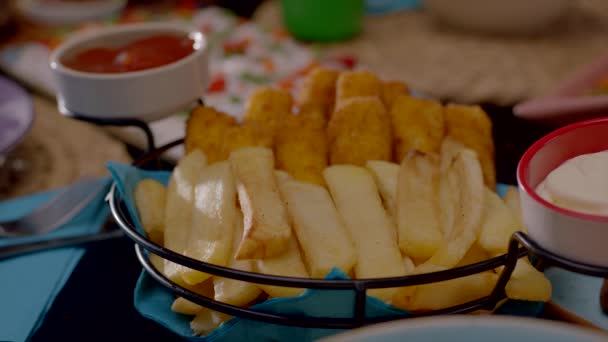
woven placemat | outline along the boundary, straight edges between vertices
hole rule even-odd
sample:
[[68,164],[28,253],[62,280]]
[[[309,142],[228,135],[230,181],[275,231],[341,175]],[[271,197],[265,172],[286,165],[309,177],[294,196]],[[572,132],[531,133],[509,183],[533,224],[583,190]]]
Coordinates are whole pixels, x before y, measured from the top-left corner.
[[10,154],[0,169],[0,200],[55,188],[67,185],[84,176],[103,176],[108,174],[105,168],[105,162],[109,160],[129,162],[130,158],[123,144],[113,139],[100,129],[91,125],[61,116],[58,112],[54,103],[41,97],[33,97],[36,118],[32,129],[24,140]]
[[[423,11],[405,11],[379,16],[368,16],[365,20],[363,33],[357,38],[347,42],[322,45],[328,53],[351,53],[364,65],[386,77],[405,80],[416,90],[438,98],[468,103],[481,103],[510,104],[541,95],[548,91],[577,68],[586,64],[608,51],[608,0],[580,0],[572,2],[572,7],[564,18],[546,32],[532,36],[491,36],[443,28]],[[278,1],[267,1],[256,13],[255,20],[264,25],[277,26],[283,24]]]

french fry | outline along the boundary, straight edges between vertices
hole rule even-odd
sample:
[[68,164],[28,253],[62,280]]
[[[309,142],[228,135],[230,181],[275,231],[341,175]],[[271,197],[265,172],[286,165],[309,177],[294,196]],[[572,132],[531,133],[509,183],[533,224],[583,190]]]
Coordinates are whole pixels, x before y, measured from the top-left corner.
[[356,261],[356,257],[352,240],[345,227],[327,190],[320,186],[297,181],[286,181],[280,184],[281,193],[287,204],[288,212],[300,245],[308,269],[312,278],[324,278],[335,266],[347,274],[351,271]]
[[[422,311],[437,310],[465,303],[489,295],[495,286],[498,276],[490,271],[479,273],[468,276],[440,282],[416,286],[413,294],[403,308],[412,311]],[[436,271],[445,270],[446,268],[439,267],[431,271]]]
[[412,274],[415,272],[416,268],[416,266],[412,260],[412,259],[406,256],[404,256],[403,259],[404,264],[406,268],[406,274]]
[[539,271],[531,265],[527,259],[519,259],[513,272],[505,288],[505,291],[508,298],[516,300],[537,301],[546,302],[550,300],[552,295],[552,287],[551,283],[542,272]]
[[[295,236],[291,237],[287,251],[281,255],[275,257],[255,260],[254,263],[254,268],[257,272],[265,274],[283,276],[308,278],[309,275],[304,264],[298,244]],[[299,295],[306,289],[300,288],[282,287],[263,284],[257,285],[271,297],[294,297]]]
[[443,240],[439,219],[438,196],[439,170],[439,161],[436,156],[414,151],[403,159],[399,172],[397,196],[397,226],[399,247],[404,254],[414,259],[425,260],[432,256],[441,245]]
[[[405,266],[396,241],[396,234],[394,224],[384,209],[372,175],[365,168],[347,165],[337,165],[325,169],[324,176],[335,204],[344,221],[346,227],[352,237],[357,257],[357,263],[355,267],[355,274],[357,278],[369,278],[398,276],[406,274]],[[369,294],[390,302],[398,289],[379,289],[369,291]]]
[[161,273],[164,274],[164,266],[165,260],[163,259],[159,256],[155,254],[151,253],[150,254],[150,260],[155,269]]
[[336,102],[335,111],[339,110],[342,102],[348,99],[359,97],[380,97],[381,93],[381,84],[376,75],[368,71],[362,70],[356,71],[345,71],[341,72],[337,80],[336,87]]
[[521,206],[519,192],[517,188],[513,186],[509,186],[503,198],[504,202],[509,208],[512,212],[520,226],[522,231],[525,231],[525,227],[523,224],[523,220],[521,210]]
[[479,245],[487,251],[493,253],[506,251],[512,234],[521,229],[514,215],[501,198],[496,193],[485,187],[484,197],[485,207],[481,226],[481,230],[478,241]]
[[449,268],[456,266],[465,255],[477,238],[479,234],[480,225],[484,207],[484,186],[481,167],[474,152],[467,150],[462,150],[457,155],[447,173],[447,177],[454,179],[453,184],[458,184],[454,215],[454,226],[450,233],[443,242],[441,247],[425,262],[432,264]]
[[457,267],[469,265],[484,261],[490,259],[490,255],[482,248],[475,242],[468,250],[464,256],[455,267]]
[[287,181],[291,179],[291,176],[286,171],[280,170],[275,170],[274,173],[277,184],[279,184],[282,182]]
[[288,219],[286,207],[280,196],[277,184],[274,175],[274,160],[272,150],[265,148],[244,148],[233,152],[230,156],[231,165],[237,182],[237,190],[240,206],[244,216],[244,234],[236,254],[236,259],[250,259],[269,258],[280,255],[286,251],[292,234]]
[[399,162],[408,154],[410,150],[416,150],[426,153],[439,153],[440,147],[445,134],[445,125],[442,105],[438,102],[421,99],[405,95],[399,95],[394,100],[389,112],[392,123],[394,137],[393,144],[393,149],[394,159]]
[[[214,299],[221,302],[237,306],[243,306],[252,302],[263,292],[258,285],[253,283],[222,277],[213,277]],[[242,215],[239,210],[236,216],[235,227],[233,239],[233,251],[236,251],[240,243],[243,233],[243,224]],[[253,271],[253,260],[237,260],[231,257],[227,266],[230,268],[243,271]]]
[[164,231],[164,220],[166,197],[166,189],[162,184],[152,179],[145,179],[137,184],[134,193],[135,202],[139,218],[144,230],[152,241],[158,244],[162,244]]
[[330,164],[350,164],[362,166],[369,160],[391,160],[392,133],[388,115],[381,101],[376,97],[357,97],[344,100],[337,108],[328,124],[327,131],[329,146],[329,154]]
[[395,221],[396,219],[396,214],[397,192],[399,169],[399,165],[391,162],[373,160],[366,163],[367,170],[370,170],[373,175],[387,211]]
[[221,326],[225,322],[231,319],[231,316],[215,311],[211,310],[207,308],[202,308],[196,315],[190,323],[190,328],[192,329],[194,336],[199,336],[206,335]]
[[[197,260],[222,266],[226,266],[231,256],[232,244],[235,223],[236,205],[236,186],[229,162],[225,161],[212,164],[202,169],[194,190],[194,206],[192,216],[192,226],[184,254]],[[200,283],[208,279],[211,275],[195,270],[189,269],[182,272],[182,277],[186,283],[193,285]]]
[[173,301],[171,308],[172,311],[180,314],[189,315],[195,315],[204,308],[203,307],[184,298],[178,297]]
[[[203,307],[182,297],[177,297],[174,301],[171,307],[171,310],[177,313],[188,315],[195,315],[204,308]],[[213,298],[214,294],[214,290],[212,281],[208,280],[195,286],[183,286],[191,291],[208,298]]]
[[[206,156],[199,150],[194,150],[181,159],[175,168],[172,173],[167,190],[165,213],[164,247],[169,249],[175,252],[183,254],[187,246],[189,236],[192,225],[192,211],[194,203],[194,187],[197,181],[199,175],[206,163]],[[181,277],[185,267],[164,259],[164,273],[167,278],[181,285],[185,283]]]

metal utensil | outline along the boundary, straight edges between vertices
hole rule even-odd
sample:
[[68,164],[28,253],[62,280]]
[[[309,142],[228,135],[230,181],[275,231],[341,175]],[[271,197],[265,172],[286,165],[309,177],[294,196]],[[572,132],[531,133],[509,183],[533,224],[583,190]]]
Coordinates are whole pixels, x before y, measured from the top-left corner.
[[82,245],[105,241],[121,237],[125,234],[119,229],[113,229],[106,231],[79,235],[25,243],[11,245],[0,247],[0,261],[6,259],[41,251],[66,247],[82,246]]
[[68,222],[84,208],[108,186],[110,182],[102,182],[97,179],[86,178],[75,183],[58,194],[44,205],[36,209],[31,213],[20,219],[7,222],[0,222],[0,237],[12,237],[34,235],[42,234],[50,232],[58,228]]

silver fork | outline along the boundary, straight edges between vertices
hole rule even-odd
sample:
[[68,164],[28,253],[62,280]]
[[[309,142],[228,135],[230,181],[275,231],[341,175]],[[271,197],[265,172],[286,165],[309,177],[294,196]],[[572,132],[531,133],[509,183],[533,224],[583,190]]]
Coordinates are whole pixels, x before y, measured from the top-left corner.
[[44,234],[53,231],[68,222],[84,208],[106,188],[109,182],[101,182],[97,179],[85,178],[73,184],[62,191],[46,203],[21,219],[5,222],[0,222],[0,237],[13,237]]

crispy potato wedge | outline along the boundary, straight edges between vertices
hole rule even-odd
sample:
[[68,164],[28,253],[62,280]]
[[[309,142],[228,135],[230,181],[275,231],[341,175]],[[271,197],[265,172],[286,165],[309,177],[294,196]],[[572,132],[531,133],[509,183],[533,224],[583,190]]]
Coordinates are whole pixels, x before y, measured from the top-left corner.
[[236,125],[236,120],[228,115],[218,111],[210,107],[199,106],[192,110],[188,119],[186,127],[185,145],[186,155],[196,149],[200,150],[206,154],[209,163],[225,160],[227,157],[222,150],[226,132],[229,128]]
[[339,73],[337,70],[333,70],[322,67],[317,67],[310,71],[305,78],[298,97],[298,105],[300,109],[300,113],[308,113],[316,111],[322,114],[324,118],[329,118],[333,110],[335,101],[336,83]]
[[384,104],[389,111],[396,98],[400,95],[409,95],[409,89],[405,83],[401,81],[386,81],[381,83],[381,98]]
[[[213,276],[214,299],[218,301],[237,306],[243,306],[255,300],[262,292],[258,285],[250,282],[241,281],[233,279]],[[241,241],[243,233],[243,224],[242,215],[239,210],[236,216],[233,240],[233,251],[236,251]],[[253,271],[253,260],[237,260],[231,257],[227,265],[230,268],[245,271]]]
[[287,181],[280,184],[281,195],[287,204],[288,212],[301,248],[307,268],[313,278],[324,278],[334,267],[341,269],[346,275],[350,272],[356,262],[356,255],[352,240],[342,221],[327,190],[321,186],[295,181]]
[[437,156],[414,151],[410,155],[406,156],[400,166],[397,195],[397,226],[399,247],[404,254],[414,259],[425,260],[432,256],[442,244],[443,239],[440,226],[438,202],[439,168],[439,161]]
[[152,179],[145,179],[137,184],[134,193],[135,203],[139,218],[144,230],[152,241],[158,244],[163,244],[165,208],[166,198],[166,188],[160,183]]
[[395,99],[389,113],[392,123],[394,138],[393,145],[394,160],[401,162],[404,157],[408,154],[410,150],[416,150],[427,153],[439,153],[440,147],[445,134],[445,126],[443,112],[443,108],[439,102],[421,99],[405,95],[399,95]]
[[[194,150],[179,161],[172,173],[167,190],[165,213],[164,247],[169,249],[178,253],[184,253],[187,247],[188,239],[192,225],[192,212],[194,204],[194,189],[200,173],[206,164],[206,156],[199,150]],[[171,280],[181,285],[185,283],[181,277],[181,275],[185,269],[184,267],[167,260],[165,260],[164,267],[164,274]]]
[[[254,270],[260,273],[273,275],[308,278],[309,276],[304,263],[296,237],[292,235],[286,252],[276,257],[260,259],[254,261]],[[262,284],[257,285],[271,297],[294,297],[299,295],[306,289],[266,285]]]
[[336,87],[336,103],[335,110],[339,110],[341,103],[345,100],[357,97],[380,97],[381,93],[381,83],[375,74],[364,70],[360,70],[356,71],[345,71],[341,72],[337,80]]
[[276,135],[276,141],[275,148],[277,168],[287,171],[295,179],[302,181],[320,185],[324,185],[322,172],[328,163],[328,144],[324,126],[316,120],[300,115],[292,115],[284,120]]
[[385,207],[387,211],[396,222],[396,214],[397,192],[399,169],[399,165],[391,162],[372,160],[374,161],[367,161],[366,166],[369,171],[373,174],[377,186],[380,192]]
[[[460,278],[434,283],[424,285],[416,286],[414,294],[410,297],[404,308],[411,311],[422,311],[437,310],[461,304],[489,295],[495,286],[498,276],[494,273],[489,271]],[[432,271],[437,271],[445,269],[438,268]]]
[[520,229],[520,225],[512,212],[498,195],[489,189],[485,188],[484,198],[485,206],[482,221],[481,230],[478,241],[479,245],[486,250],[493,253],[506,251],[512,234]]
[[[337,165],[325,169],[324,176],[335,204],[344,221],[345,225],[353,240],[357,257],[357,263],[355,267],[355,274],[357,278],[368,278],[398,276],[406,274],[405,266],[397,244],[395,227],[389,216],[384,209],[372,175],[365,168],[348,165]],[[369,291],[370,295],[390,301],[398,289],[381,289]]]
[[265,148],[243,148],[230,154],[231,165],[237,182],[237,190],[240,207],[244,216],[244,231],[243,238],[236,254],[236,259],[250,259],[269,258],[281,255],[287,251],[291,235],[291,228],[289,224],[286,207],[280,195],[274,175],[274,159],[272,150]]
[[[231,257],[232,243],[234,231],[236,210],[236,187],[230,164],[227,160],[209,165],[202,170],[194,190],[194,204],[192,218],[192,226],[185,251],[185,255],[201,261],[222,266],[226,266]],[[182,272],[182,277],[186,283],[193,285],[200,283],[208,279],[212,275],[202,272],[190,269]]]
[[337,108],[328,124],[327,131],[329,146],[329,154],[330,164],[350,164],[362,166],[369,160],[391,160],[391,152],[392,135],[390,121],[381,101],[375,97],[358,97],[342,101],[341,107]]
[[456,190],[457,194],[453,228],[440,247],[426,263],[451,268],[458,264],[476,240],[479,234],[481,220],[484,209],[484,186],[481,168],[474,152],[467,150],[462,150],[457,155],[447,173],[447,177],[454,179],[453,184],[459,185]]

